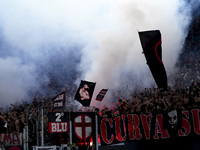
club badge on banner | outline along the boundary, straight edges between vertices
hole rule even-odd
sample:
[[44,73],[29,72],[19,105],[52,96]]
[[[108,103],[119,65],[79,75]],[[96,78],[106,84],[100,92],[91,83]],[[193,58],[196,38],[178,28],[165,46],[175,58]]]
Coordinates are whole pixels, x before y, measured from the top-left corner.
[[74,143],[83,143],[90,142],[91,138],[91,137],[95,137],[95,113],[87,112],[89,113],[77,112],[72,112],[71,115],[73,127],[72,131],[72,135],[73,135],[72,139]]

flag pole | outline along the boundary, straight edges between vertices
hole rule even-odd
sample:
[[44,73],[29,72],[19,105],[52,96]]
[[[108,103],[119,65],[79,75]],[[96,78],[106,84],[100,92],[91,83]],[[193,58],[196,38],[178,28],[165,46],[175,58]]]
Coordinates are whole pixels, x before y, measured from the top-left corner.
[[69,136],[69,141],[70,139],[69,143],[70,141],[70,146],[72,150],[72,123],[71,118],[71,114],[70,112],[70,116],[69,127],[70,131]]
[[96,147],[95,145],[95,150],[98,150],[98,117],[96,113],[95,118],[95,124],[96,124],[95,129],[96,135],[95,133],[96,138],[95,136],[96,141],[95,139],[95,143]]
[[44,117],[43,115],[44,115],[43,109],[44,105],[44,99],[41,104],[42,104],[40,107],[41,112],[40,110],[41,116],[41,123],[40,121],[41,125],[41,133],[40,131],[41,137],[41,146],[44,146],[44,123],[43,125],[44,121],[43,122]]

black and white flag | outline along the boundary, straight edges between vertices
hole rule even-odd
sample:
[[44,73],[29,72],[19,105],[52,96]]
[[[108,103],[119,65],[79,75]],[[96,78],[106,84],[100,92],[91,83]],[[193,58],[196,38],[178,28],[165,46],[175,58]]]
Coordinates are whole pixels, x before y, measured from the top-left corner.
[[78,101],[84,106],[90,106],[91,101],[94,90],[96,83],[85,81],[81,80],[80,86],[79,87],[74,98],[74,99]]

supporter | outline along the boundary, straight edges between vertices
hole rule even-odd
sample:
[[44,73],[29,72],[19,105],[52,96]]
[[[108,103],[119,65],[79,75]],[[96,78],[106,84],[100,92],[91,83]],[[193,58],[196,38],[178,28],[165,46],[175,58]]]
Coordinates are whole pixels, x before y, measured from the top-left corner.
[[135,111],[135,107],[133,106],[135,106],[134,102],[130,102],[132,103],[129,103],[127,109],[127,113],[134,113]]
[[6,121],[4,117],[4,113],[1,113],[0,116],[0,131],[1,137],[0,141],[1,139],[0,143],[0,147],[2,148],[4,143],[5,134],[7,131],[7,125]]
[[105,111],[105,113],[109,119],[110,118],[112,117],[112,113],[106,106]]
[[141,111],[141,107],[143,103],[141,99],[135,99],[136,103],[134,107],[135,109],[135,113],[140,113]]
[[125,107],[121,98],[120,100],[119,98],[118,103],[118,109],[120,113],[121,114],[125,112]]
[[129,106],[128,102],[123,102],[121,109],[122,107],[121,112],[121,114],[123,114],[127,113],[128,107]]
[[118,107],[116,105],[115,101],[112,101],[112,105],[110,109],[113,114]]
[[35,133],[35,129],[36,121],[33,115],[31,114],[30,113],[28,120],[29,134],[31,138],[34,137]]
[[100,112],[99,108],[95,108],[94,112],[97,114],[101,113]]
[[155,113],[155,107],[153,103],[151,102],[148,106],[149,113],[151,114]]
[[101,112],[101,117],[108,117],[104,108]]
[[139,113],[144,114],[149,114],[148,108],[146,104],[142,104],[141,107],[141,112]]
[[23,130],[26,125],[27,125],[25,119],[24,115],[21,115],[19,119],[19,133],[23,133]]
[[195,95],[193,89],[190,91],[189,98],[189,103],[192,107],[193,106],[195,102],[195,98],[194,100]]
[[182,109],[189,109],[190,108],[189,103],[189,99],[188,98],[184,98],[183,101],[182,105]]
[[117,108],[114,113],[111,115],[114,117],[121,115],[120,114],[119,110]]
[[200,105],[200,91],[198,91],[194,98],[195,102],[195,103],[197,106],[198,108]]
[[123,102],[122,103],[122,99],[119,99],[118,102],[118,107],[120,107],[121,106]]
[[8,133],[12,133],[13,131],[13,122],[10,117],[8,117],[7,124],[7,131]]

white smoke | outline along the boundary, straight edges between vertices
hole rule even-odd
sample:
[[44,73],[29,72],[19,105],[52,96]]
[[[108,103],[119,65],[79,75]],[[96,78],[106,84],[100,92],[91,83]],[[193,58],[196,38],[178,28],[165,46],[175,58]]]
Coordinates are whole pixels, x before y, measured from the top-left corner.
[[[109,88],[113,89],[126,87],[126,85],[122,85],[122,80],[126,80],[126,76],[121,76],[122,74],[131,73],[133,77],[131,79],[136,79],[132,84],[138,84],[137,81],[141,81],[138,83],[144,86],[150,86],[151,84],[155,84],[152,76],[149,72],[148,66],[146,65],[146,61],[143,55],[141,54],[142,50],[137,32],[143,30],[160,30],[162,35],[163,59],[167,73],[168,74],[172,73],[175,64],[179,54],[183,46],[184,41],[187,34],[187,28],[190,22],[191,17],[190,13],[190,9],[184,1],[176,0],[171,1],[169,0],[164,0],[161,2],[158,0],[153,0],[149,1],[143,0],[125,0],[123,1],[115,1],[112,7],[109,15],[109,19],[112,23],[112,28],[106,29],[98,33],[98,41],[99,49],[92,55],[88,55],[92,58],[91,70],[86,72],[86,79],[98,82],[97,83],[97,92],[102,88]],[[108,100],[104,103],[107,104]]]
[[[60,80],[58,77],[63,69],[61,68],[66,68],[65,72],[72,70],[71,68],[67,68],[70,64],[64,64],[72,62],[68,61],[74,58],[68,58],[73,53],[80,57],[80,53],[84,53],[84,47],[95,47],[95,43],[94,32],[107,25],[104,17],[102,17],[107,10],[107,3],[104,1],[85,0],[87,1],[72,0],[68,1],[64,0],[32,0],[28,1],[24,0],[1,0],[0,11],[0,64],[1,68],[0,79],[0,108],[18,101],[28,95],[28,91],[34,93],[43,82],[48,82],[48,76],[45,75],[45,71],[49,71],[56,70],[58,75],[56,80]],[[57,81],[61,83],[66,81]],[[66,57],[68,60],[64,60]],[[74,63],[73,59],[72,63]]]
[[6,58],[1,58],[0,61],[0,66],[1,70],[0,77],[1,81],[0,92],[1,95],[0,96],[1,101],[0,102],[1,107],[5,107],[7,105],[5,104],[10,104],[16,102],[16,101],[21,102],[23,102],[21,100],[28,97],[28,93],[30,88],[38,88],[37,86],[37,82],[35,79],[35,69],[33,64],[23,64],[23,62],[18,58],[12,57],[8,57]]
[[[175,63],[187,33],[185,30],[189,24],[190,18],[190,8],[184,1],[180,0],[153,0],[149,1],[145,0],[94,0],[58,0],[28,0],[1,0],[0,11],[0,64],[1,68],[0,79],[0,104],[8,104],[28,95],[28,90],[40,87],[37,79],[42,71],[37,64],[47,64],[54,54],[53,59],[59,60],[59,55],[56,55],[58,49],[62,49],[62,54],[68,56],[71,52],[81,54],[81,62],[78,68],[83,72],[82,79],[97,82],[97,87],[93,96],[103,88],[115,89],[126,85],[121,85],[122,78],[128,75],[136,81],[144,81],[140,84],[148,85],[153,83],[148,67],[145,63],[146,61],[141,53],[142,51],[137,31],[158,29],[162,32],[163,48],[163,59],[167,72],[170,73]],[[129,80],[122,83],[129,83]],[[131,84],[135,84],[134,80]]]

